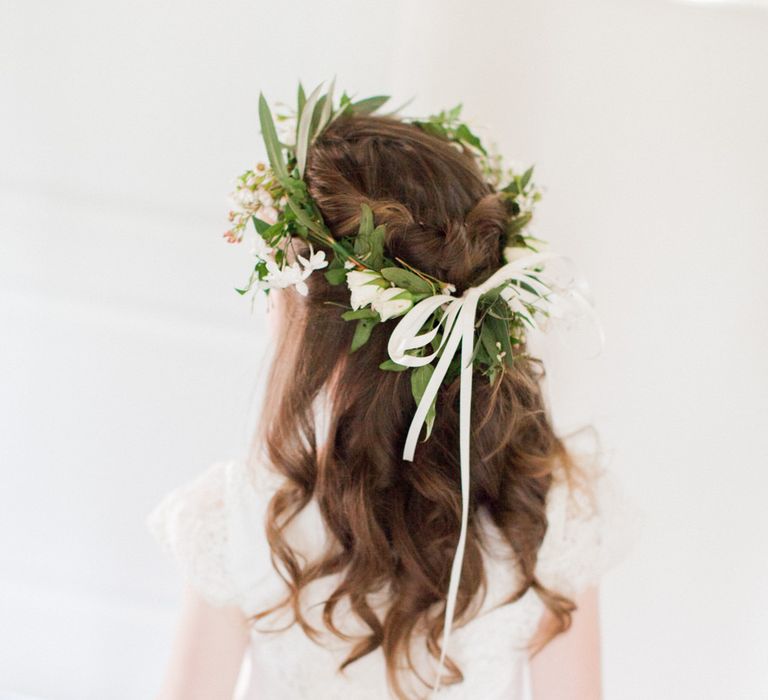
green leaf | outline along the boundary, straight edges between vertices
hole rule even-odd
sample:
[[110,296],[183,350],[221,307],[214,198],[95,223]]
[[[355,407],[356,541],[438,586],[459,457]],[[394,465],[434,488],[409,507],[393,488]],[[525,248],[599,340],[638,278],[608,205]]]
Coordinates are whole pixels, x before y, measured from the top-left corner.
[[383,277],[397,286],[417,294],[425,293],[430,295],[434,292],[431,284],[411,271],[397,267],[384,267],[380,272]]
[[526,212],[510,220],[506,227],[506,231],[508,236],[514,235],[524,228],[529,223],[532,218],[532,212]]
[[466,124],[460,124],[456,131],[456,137],[460,140],[472,146],[485,155],[488,155],[480,140],[469,128]]
[[341,315],[344,320],[357,320],[366,318],[379,320],[379,313],[370,308],[362,308],[360,309],[347,311]]
[[358,320],[350,349],[350,353],[353,353],[365,344],[369,339],[373,328],[377,322],[375,319],[367,318]]
[[293,196],[288,196],[288,205],[295,215],[297,220],[308,229],[323,237],[327,235],[321,223],[315,220],[305,211],[300,202],[296,201]]
[[257,232],[259,235],[263,236],[265,232],[269,229],[271,225],[267,222],[255,216],[252,216],[252,219]]
[[307,99],[299,118],[296,147],[295,151],[299,176],[303,177],[306,164],[307,154],[311,136],[310,129],[316,103],[320,97],[321,85],[318,85]]
[[278,179],[282,182],[287,181],[289,176],[283,156],[282,150],[271,113],[270,109],[262,92],[259,99],[259,116],[261,129],[271,167]]
[[372,229],[372,215],[369,208],[364,205],[370,215],[370,221],[364,212],[361,222],[360,231],[355,239],[354,248],[355,256],[362,261],[369,267],[377,271],[381,269],[384,262],[384,244],[386,231],[386,227],[382,224]]
[[306,97],[305,92],[303,86],[300,81],[298,88],[297,103],[297,114],[301,114],[303,110],[304,106],[306,102]]
[[348,106],[355,114],[370,114],[376,111],[386,103],[391,97],[381,95],[367,98],[352,103]]
[[[414,368],[411,374],[411,388],[414,399],[417,405],[420,403],[435,368],[430,364]],[[436,415],[436,396],[427,413],[425,423],[426,430],[425,441],[430,436]]]
[[318,123],[313,132],[315,136],[323,130],[330,120],[332,111],[333,99],[333,94],[335,83],[335,77],[331,82],[327,93],[324,99]]
[[358,237],[361,235],[368,235],[373,232],[374,224],[373,214],[369,205],[365,203],[361,203],[361,218],[358,233]]
[[483,326],[487,326],[494,337],[495,341],[500,343],[501,347],[501,351],[497,351],[497,355],[501,352],[505,353],[503,360],[508,366],[512,366],[514,361],[512,344],[510,340],[510,328],[507,320],[492,316],[488,316],[485,320]]
[[531,178],[535,166],[531,166],[522,176],[521,181],[521,185],[524,190]]
[[343,283],[346,279],[347,270],[343,267],[337,267],[335,268],[331,268],[325,271],[325,277],[329,284],[334,285],[338,285]]
[[[448,112],[446,116],[447,120],[452,121],[456,120],[460,116],[463,105],[459,103]],[[441,113],[440,117],[443,117],[444,113]]]
[[387,359],[379,365],[380,369],[387,371],[401,372],[410,369],[410,367],[397,363],[390,359]]

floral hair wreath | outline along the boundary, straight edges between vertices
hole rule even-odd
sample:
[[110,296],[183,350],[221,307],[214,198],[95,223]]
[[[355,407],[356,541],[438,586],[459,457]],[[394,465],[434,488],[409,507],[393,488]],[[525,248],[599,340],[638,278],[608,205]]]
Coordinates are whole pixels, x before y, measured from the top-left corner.
[[[471,394],[473,368],[492,380],[522,357],[526,330],[538,327],[537,319],[550,316],[554,299],[571,296],[595,323],[602,347],[602,330],[589,302],[573,286],[573,279],[565,287],[549,274],[546,262],[566,259],[541,250],[543,241],[525,233],[542,193],[532,182],[533,167],[521,172],[504,167],[498,155],[492,155],[460,117],[461,105],[424,119],[402,119],[425,131],[444,139],[475,157],[489,185],[497,192],[508,213],[503,250],[504,264],[483,282],[456,297],[454,285],[420,271],[401,258],[390,259],[385,248],[385,225],[376,223],[371,208],[362,203],[358,235],[336,239],[328,228],[304,181],[308,150],[315,139],[331,122],[345,115],[374,114],[390,99],[382,95],[355,101],[344,92],[335,106],[332,85],[324,95],[320,85],[307,97],[299,84],[296,114],[277,114],[281,137],[263,94],[259,99],[259,118],[270,165],[261,164],[239,176],[233,197],[236,207],[229,216],[232,227],[224,235],[229,242],[241,242],[250,221],[256,230],[253,252],[257,259],[247,284],[237,292],[293,287],[302,295],[308,294],[307,277],[321,269],[330,284],[348,286],[351,301],[341,317],[356,324],[350,351],[355,352],[367,342],[375,325],[401,316],[389,337],[388,357],[379,366],[384,371],[411,371],[411,389],[417,405],[405,443],[402,459],[411,461],[423,426],[428,440],[434,422],[436,394],[443,383],[460,377],[460,405],[459,420],[462,509],[461,531],[452,567],[446,603],[443,642],[433,693],[438,692],[454,615],[467,532],[469,499]],[[288,254],[297,237],[307,244],[309,256]]]
[[[390,99],[383,95],[355,101],[344,92],[336,106],[333,102],[333,83],[324,95],[319,86],[307,97],[299,84],[296,113],[276,115],[277,126],[263,94],[259,101],[259,118],[270,165],[260,163],[237,178],[229,219],[233,226],[223,236],[233,244],[242,241],[250,221],[256,233],[252,252],[257,260],[246,285],[236,290],[243,295],[253,290],[293,287],[301,294],[307,295],[306,279],[315,271],[325,269],[325,276],[331,285],[347,284],[350,294],[350,308],[342,314],[343,319],[357,322],[350,350],[354,352],[367,342],[375,325],[407,313],[418,302],[437,293],[452,294],[456,287],[412,267],[406,260],[389,258],[384,249],[385,225],[376,225],[369,205],[362,204],[358,236],[336,239],[327,227],[303,180],[309,147],[329,124],[343,115],[374,114]],[[503,167],[500,156],[489,153],[475,133],[460,119],[461,105],[424,119],[403,119],[429,133],[441,137],[474,156],[489,184],[497,191],[508,212],[503,255],[507,263],[543,249],[543,241],[525,232],[542,192],[532,181],[533,166],[522,172]],[[473,364],[493,381],[505,364],[511,366],[520,355],[526,329],[537,327],[535,316],[547,316],[546,302],[549,291],[537,275],[541,268],[528,271],[529,280],[510,280],[486,294],[480,300],[477,327],[478,342],[473,353]],[[431,363],[412,368],[411,382],[415,401],[419,402],[434,367]],[[288,253],[295,236],[309,244],[309,256],[295,255],[290,263]],[[400,371],[410,369],[387,358],[380,364],[381,370]],[[439,306],[425,323],[433,329],[443,311]],[[459,366],[457,362],[448,373],[446,381],[456,378]],[[427,437],[434,420],[434,406],[427,421]]]

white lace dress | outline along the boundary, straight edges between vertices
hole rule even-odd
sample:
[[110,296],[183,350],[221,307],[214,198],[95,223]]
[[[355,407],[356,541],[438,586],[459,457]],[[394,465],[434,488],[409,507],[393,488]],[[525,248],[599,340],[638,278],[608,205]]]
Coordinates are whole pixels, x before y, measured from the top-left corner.
[[[270,563],[269,549],[263,531],[267,502],[277,483],[272,471],[248,469],[243,461],[217,462],[194,480],[170,492],[147,517],[151,533],[177,560],[187,581],[211,604],[239,606],[248,616],[279,600],[286,589]],[[531,589],[516,603],[491,609],[512,591],[518,575],[514,557],[487,516],[480,515],[491,546],[486,560],[488,593],[478,616],[451,634],[449,654],[464,672],[464,683],[444,687],[439,695],[447,700],[518,700],[522,697],[527,658],[524,647],[535,631],[545,606]],[[258,623],[251,633],[251,641],[237,695],[238,700],[274,699],[353,700],[390,700],[381,648],[337,672],[350,647],[331,634],[324,645],[315,644],[295,625],[280,633],[262,631],[289,618],[273,617]],[[547,498],[549,526],[539,553],[537,575],[544,585],[572,597],[591,584],[626,554],[634,537],[627,516],[629,502],[611,472],[597,471],[577,489],[557,474]],[[317,552],[326,542],[319,510],[311,503],[294,522],[289,536],[292,546],[301,552]],[[306,594],[308,619],[321,629],[320,604],[335,587],[334,577],[312,583]],[[426,678],[432,679],[435,665],[417,645],[413,646]],[[350,624],[341,627],[350,632],[364,631],[349,616]],[[426,698],[423,685],[414,684],[411,690]]]

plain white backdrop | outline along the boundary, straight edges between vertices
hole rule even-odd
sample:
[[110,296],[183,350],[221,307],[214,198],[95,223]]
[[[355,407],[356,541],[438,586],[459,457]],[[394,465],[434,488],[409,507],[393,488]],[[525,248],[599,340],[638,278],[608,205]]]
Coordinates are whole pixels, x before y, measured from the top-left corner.
[[247,276],[248,252],[223,243],[231,179],[262,156],[257,125],[257,92],[290,102],[299,77],[308,85],[336,76],[339,85],[362,96],[387,92],[417,115],[464,102],[466,114],[512,158],[536,164],[537,181],[548,188],[537,215],[536,232],[579,261],[591,284],[609,341],[599,360],[552,362],[555,417],[564,429],[587,421],[596,425],[612,455],[611,466],[646,512],[645,530],[630,558],[602,584],[606,700],[768,698],[768,449],[768,328],[765,310],[768,299],[768,10],[752,4],[649,0],[476,0],[276,2],[136,0],[0,1],[0,695],[16,693],[47,700],[125,700],[151,697],[165,663],[181,581],[145,530],[144,517],[163,494],[218,459],[244,455],[254,424],[268,338],[264,314],[232,291]]

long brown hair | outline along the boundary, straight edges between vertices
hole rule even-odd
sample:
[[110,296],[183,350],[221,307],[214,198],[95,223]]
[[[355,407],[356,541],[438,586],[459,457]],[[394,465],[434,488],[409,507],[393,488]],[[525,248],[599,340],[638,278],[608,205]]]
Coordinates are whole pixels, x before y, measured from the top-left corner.
[[[322,607],[326,629],[347,640],[334,621],[334,612],[342,599],[370,632],[354,641],[341,669],[382,646],[390,685],[399,698],[406,698],[397,670],[403,666],[418,674],[410,653],[412,639],[422,629],[429,653],[439,658],[446,592],[461,520],[458,450],[458,380],[440,390],[432,436],[417,445],[414,462],[404,462],[401,453],[414,406],[408,373],[379,370],[395,319],[375,326],[370,342],[350,355],[349,350],[354,324],[340,318],[349,301],[346,285],[330,286],[321,274],[312,274],[307,297],[286,291],[258,444],[271,464],[285,479],[270,504],[266,530],[275,566],[288,584],[289,594],[282,603],[253,617],[257,620],[287,605],[294,621],[312,638],[317,634],[301,611],[300,593],[310,582],[338,573],[338,585]],[[474,157],[445,140],[394,118],[358,116],[339,118],[322,133],[310,150],[306,174],[308,188],[335,237],[355,236],[359,226],[362,202],[372,207],[376,224],[385,224],[387,255],[404,259],[418,269],[456,285],[459,293],[500,267],[507,212],[494,190],[484,179]],[[523,355],[491,384],[479,375],[473,383],[472,472],[469,528],[456,612],[457,626],[470,620],[474,601],[484,596],[483,535],[476,514],[484,508],[516,553],[523,582],[504,602],[512,603],[532,587],[554,615],[556,625],[535,649],[569,626],[573,602],[540,584],[534,572],[539,548],[547,528],[545,501],[555,463],[571,465],[571,458],[550,424],[540,387],[543,369],[536,360]],[[333,546],[310,562],[298,556],[287,543],[286,527],[315,498]],[[371,606],[369,596],[385,590],[390,603],[382,614]],[[327,425],[321,436],[315,408],[318,400],[326,401]],[[447,683],[461,681],[461,671],[449,656]]]

